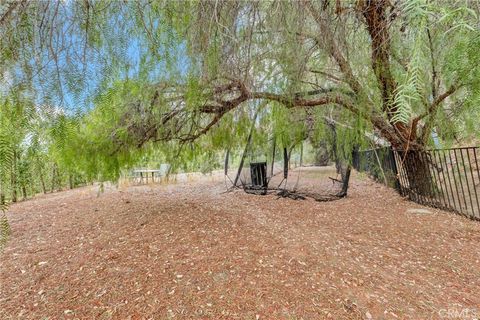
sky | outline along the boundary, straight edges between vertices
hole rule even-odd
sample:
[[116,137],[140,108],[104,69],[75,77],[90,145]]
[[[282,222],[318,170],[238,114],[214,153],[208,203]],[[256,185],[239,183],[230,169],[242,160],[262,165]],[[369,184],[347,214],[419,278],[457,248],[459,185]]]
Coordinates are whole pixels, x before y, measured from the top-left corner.
[[[59,23],[52,39],[52,44],[40,44],[38,38],[32,50],[24,50],[24,59],[34,71],[41,67],[41,73],[33,72],[34,76],[32,81],[33,97],[36,105],[51,105],[63,109],[68,113],[86,112],[94,107],[94,98],[115,81],[126,80],[147,79],[153,83],[163,78],[168,78],[175,74],[180,82],[189,71],[191,62],[187,54],[186,40],[179,39],[171,40],[163,39],[163,35],[159,37],[158,54],[156,58],[150,53],[144,35],[134,31],[132,27],[133,21],[129,21],[125,16],[116,16],[111,18],[108,31],[102,30],[104,38],[102,44],[85,50],[86,34],[81,28]],[[26,78],[25,67],[20,64],[3,73],[3,80],[0,84],[0,91],[8,91],[11,87],[10,83],[22,81]],[[72,14],[72,4],[67,1],[63,7],[63,15]],[[56,61],[52,60],[53,54],[51,48],[61,47],[65,49],[56,52]],[[167,58],[172,62],[166,63]],[[159,26],[157,22],[153,27]]]

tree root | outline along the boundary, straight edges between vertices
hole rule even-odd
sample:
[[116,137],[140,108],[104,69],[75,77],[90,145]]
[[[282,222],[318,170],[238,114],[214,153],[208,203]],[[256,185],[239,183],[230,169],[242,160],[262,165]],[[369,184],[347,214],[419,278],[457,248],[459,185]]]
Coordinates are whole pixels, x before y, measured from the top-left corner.
[[295,200],[304,200],[307,198],[311,198],[315,200],[315,201],[324,202],[338,200],[346,196],[344,194],[340,193],[333,195],[320,195],[312,193],[302,193],[293,191],[285,190],[280,190],[277,194],[278,197],[289,198]]

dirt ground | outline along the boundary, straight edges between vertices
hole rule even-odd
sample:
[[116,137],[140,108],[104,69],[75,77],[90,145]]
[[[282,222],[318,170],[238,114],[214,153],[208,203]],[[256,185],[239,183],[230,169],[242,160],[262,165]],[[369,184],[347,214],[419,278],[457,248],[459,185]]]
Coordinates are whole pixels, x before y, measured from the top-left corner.
[[0,319],[473,319],[480,316],[480,223],[452,214],[428,208],[430,213],[409,213],[408,209],[423,207],[402,199],[393,191],[362,177],[354,176],[348,198],[326,203],[245,194],[241,191],[226,193],[223,182],[201,181],[171,185],[129,187],[122,190],[107,190],[100,195],[91,187],[44,196],[12,206],[9,215],[13,234],[4,252],[0,256]]

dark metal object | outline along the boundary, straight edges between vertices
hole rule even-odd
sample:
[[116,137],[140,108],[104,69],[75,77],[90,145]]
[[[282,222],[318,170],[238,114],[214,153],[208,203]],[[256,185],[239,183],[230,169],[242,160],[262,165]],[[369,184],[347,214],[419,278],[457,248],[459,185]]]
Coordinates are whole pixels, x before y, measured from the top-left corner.
[[459,162],[457,158],[457,149],[452,150],[454,151],[455,161],[457,169],[458,174],[458,178],[459,182],[462,192],[465,208],[464,206],[465,211],[467,208],[468,207],[466,198],[464,189],[464,185],[462,181],[461,176]]
[[255,163],[250,163],[251,182],[252,181],[251,185],[244,187],[247,192],[252,190],[259,191],[254,193],[266,194],[268,186],[267,171],[267,162],[259,162]]
[[395,188],[400,194],[415,202],[425,205],[450,211],[464,215],[472,219],[480,220],[480,197],[478,193],[480,189],[480,170],[479,161],[477,157],[478,147],[471,147],[425,150],[411,150],[407,151],[393,150],[389,147],[362,151],[354,151],[352,164],[357,171],[366,172],[374,179]]
[[387,147],[383,148],[373,149],[363,151],[353,150],[353,159],[352,164],[355,169],[360,172],[368,172],[373,179],[379,182],[384,183],[400,191],[399,179],[397,176],[397,168],[394,154],[391,148]]
[[224,163],[224,175],[227,176],[228,174],[229,159],[230,149],[227,149],[227,150]]
[[256,163],[251,163],[250,166],[252,185],[252,186],[257,187],[267,187],[267,163],[265,162],[258,162]]
[[270,174],[273,178],[274,172],[274,164],[275,160],[276,144],[276,139],[274,135],[272,143],[273,145],[272,159],[271,166]]

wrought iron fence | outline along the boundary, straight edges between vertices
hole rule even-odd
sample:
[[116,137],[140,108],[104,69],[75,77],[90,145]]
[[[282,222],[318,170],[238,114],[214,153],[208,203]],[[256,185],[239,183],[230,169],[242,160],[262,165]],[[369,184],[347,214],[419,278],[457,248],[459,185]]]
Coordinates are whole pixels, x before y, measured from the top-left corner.
[[380,148],[360,151],[354,151],[352,162],[355,169],[360,172],[367,172],[371,178],[386,185],[394,188],[400,191],[400,186],[397,174],[396,164],[394,154],[390,147],[384,147]]
[[479,147],[465,147],[463,148],[437,149],[422,151],[394,151],[390,148],[382,148],[353,152],[353,166],[357,171],[366,172],[376,180],[395,188],[404,196],[417,203],[458,213],[480,221],[480,182]]

